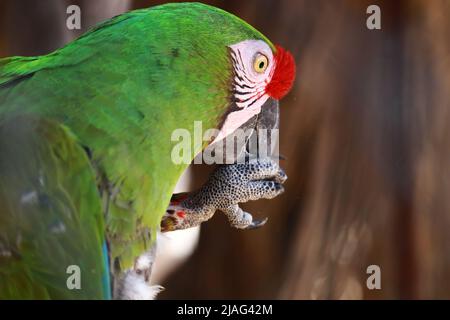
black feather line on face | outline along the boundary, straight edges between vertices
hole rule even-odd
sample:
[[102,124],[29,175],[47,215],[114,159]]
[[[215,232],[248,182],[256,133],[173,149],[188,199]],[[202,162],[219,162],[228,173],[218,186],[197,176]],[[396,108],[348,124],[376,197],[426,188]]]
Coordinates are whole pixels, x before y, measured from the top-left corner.
[[237,53],[238,51],[238,56],[242,66],[244,67],[245,65],[244,64],[240,50],[238,48]]
[[243,109],[238,107],[236,103],[238,101],[235,95],[236,93],[236,87],[237,85],[234,79],[237,77],[241,80],[244,79],[240,78],[236,71],[236,64],[237,62],[235,54],[231,48],[228,48],[228,54],[229,60],[231,67],[231,78],[229,82],[228,92],[228,96],[229,104],[225,111],[222,115],[219,120],[218,129],[222,129],[222,127],[227,117],[230,113],[238,111]]
[[[236,58],[237,58],[236,53],[230,49],[233,62],[233,68],[234,74],[239,80],[243,81],[245,80],[249,82],[254,83],[253,81],[249,79],[245,73],[245,69],[242,69],[241,68],[242,74],[239,74],[235,71],[238,69],[239,63]],[[244,65],[242,61],[242,57],[240,51],[238,50],[241,63],[242,67],[244,68]],[[233,80],[234,82],[234,77]]]

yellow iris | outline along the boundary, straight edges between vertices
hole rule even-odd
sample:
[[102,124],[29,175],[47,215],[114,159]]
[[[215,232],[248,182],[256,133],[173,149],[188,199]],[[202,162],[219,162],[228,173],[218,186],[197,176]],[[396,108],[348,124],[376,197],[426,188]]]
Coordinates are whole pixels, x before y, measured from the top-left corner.
[[268,65],[268,59],[265,55],[258,53],[260,54],[257,54],[254,60],[253,69],[258,73],[262,73],[267,69]]

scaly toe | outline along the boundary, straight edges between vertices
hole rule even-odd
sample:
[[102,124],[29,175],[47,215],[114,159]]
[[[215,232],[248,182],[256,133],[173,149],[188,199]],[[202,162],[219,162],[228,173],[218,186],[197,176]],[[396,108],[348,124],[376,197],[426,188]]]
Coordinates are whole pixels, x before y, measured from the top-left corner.
[[280,168],[280,169],[274,180],[277,182],[282,184],[283,183],[287,180],[288,177],[287,176],[283,169]]
[[235,221],[232,224],[233,227],[240,229],[247,229],[253,223],[253,219],[252,215],[246,212],[239,210],[242,212],[240,217]]

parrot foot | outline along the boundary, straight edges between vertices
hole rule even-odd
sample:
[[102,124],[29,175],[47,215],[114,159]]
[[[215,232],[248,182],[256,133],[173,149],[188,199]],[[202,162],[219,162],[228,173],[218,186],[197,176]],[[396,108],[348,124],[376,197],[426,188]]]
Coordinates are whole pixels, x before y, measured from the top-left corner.
[[240,229],[254,229],[262,226],[267,222],[267,218],[260,220],[254,220],[251,214],[242,210],[238,205],[251,200],[266,199],[271,199],[283,193],[284,189],[282,185],[288,177],[275,161],[269,158],[263,159],[252,159],[248,163],[225,165],[218,167],[211,175],[206,183],[197,191],[191,194],[179,194],[174,196],[161,223],[161,232],[173,231],[197,226],[211,218],[217,209],[224,212],[230,221],[231,226]]

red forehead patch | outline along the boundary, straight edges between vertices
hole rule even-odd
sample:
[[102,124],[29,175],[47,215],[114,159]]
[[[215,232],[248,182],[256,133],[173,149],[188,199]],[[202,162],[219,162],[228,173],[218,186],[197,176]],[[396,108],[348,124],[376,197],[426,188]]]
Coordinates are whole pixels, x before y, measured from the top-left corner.
[[295,79],[296,70],[296,66],[295,61],[291,53],[287,51],[279,45],[276,45],[276,52],[274,57],[275,63],[275,69],[270,82],[265,88],[265,92],[271,97],[278,100],[282,98],[289,92],[292,87],[293,83]]

